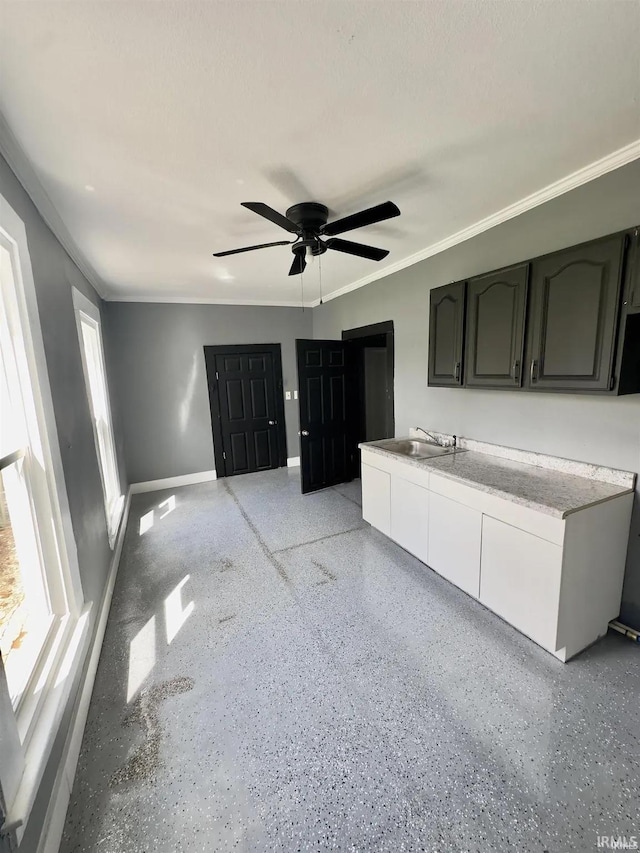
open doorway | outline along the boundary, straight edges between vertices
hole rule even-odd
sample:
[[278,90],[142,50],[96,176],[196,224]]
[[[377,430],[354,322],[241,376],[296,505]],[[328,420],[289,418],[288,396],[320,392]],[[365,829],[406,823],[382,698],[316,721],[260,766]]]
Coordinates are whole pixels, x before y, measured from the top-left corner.
[[353,388],[354,396],[353,440],[354,446],[354,464],[352,476],[360,476],[360,452],[356,449],[359,442],[380,440],[393,437],[395,433],[394,402],[394,333],[392,320],[376,324],[343,331],[342,338],[352,350],[352,361],[355,377]]
[[395,428],[394,415],[393,350],[393,323],[389,321],[369,326],[343,331],[341,340],[296,340],[298,371],[300,430],[301,487],[303,493],[317,491],[360,476],[360,454],[357,446],[362,441],[393,437]]
[[393,321],[382,323],[344,331],[341,338],[348,343],[353,352],[353,361],[356,374],[356,388],[357,398],[355,407],[357,415],[356,442],[371,441],[393,437],[395,424],[394,419],[394,344]]

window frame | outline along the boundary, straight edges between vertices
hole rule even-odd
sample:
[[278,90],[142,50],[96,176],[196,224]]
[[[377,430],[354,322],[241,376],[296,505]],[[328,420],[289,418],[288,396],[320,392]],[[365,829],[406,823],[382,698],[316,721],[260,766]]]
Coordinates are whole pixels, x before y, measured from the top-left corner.
[[[102,486],[109,542],[113,551],[124,508],[125,497],[122,490],[111,411],[111,397],[109,389],[103,340],[100,309],[79,290],[73,286],[72,293],[77,331],[86,390]],[[109,459],[105,461],[103,457],[92,395],[90,373],[82,327],[84,322],[96,335],[99,366],[102,374],[100,379],[106,398],[105,403],[106,449]],[[117,494],[109,495],[108,479],[113,479],[117,487]],[[105,466],[112,466],[112,471],[105,471]]]
[[[16,367],[25,407],[27,434],[43,469],[33,493],[39,506],[38,518],[47,517],[49,521],[44,537],[48,542],[44,556],[47,587],[56,609],[46,638],[19,702],[12,704],[3,669],[0,664],[0,706],[14,713],[3,713],[0,723],[0,785],[6,801],[7,819],[27,822],[76,677],[88,647],[91,603],[85,603],[56,423],[28,242],[24,222],[0,193],[0,243],[11,266],[11,287],[0,281],[0,302],[5,310],[11,345],[17,358]],[[19,840],[23,829],[17,830]]]

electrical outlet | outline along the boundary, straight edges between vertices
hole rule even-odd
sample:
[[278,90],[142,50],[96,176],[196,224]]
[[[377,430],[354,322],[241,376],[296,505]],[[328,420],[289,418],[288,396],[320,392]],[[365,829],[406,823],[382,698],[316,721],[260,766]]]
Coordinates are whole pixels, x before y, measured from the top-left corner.
[[292,395],[291,391],[285,391],[285,400],[290,400],[292,399]]
[[296,390],[295,389],[293,393],[294,395],[294,400],[297,400],[298,398],[298,391]]

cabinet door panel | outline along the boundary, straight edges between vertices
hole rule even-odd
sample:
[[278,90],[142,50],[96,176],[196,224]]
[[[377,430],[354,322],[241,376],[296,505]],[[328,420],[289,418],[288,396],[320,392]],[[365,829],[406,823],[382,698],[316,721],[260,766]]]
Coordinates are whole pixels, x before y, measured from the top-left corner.
[[624,241],[622,235],[553,254],[532,263],[532,305],[530,331],[528,386],[533,389],[584,390],[608,390],[611,382]]
[[390,535],[390,474],[362,463],[361,468],[362,498],[363,519],[386,535]]
[[452,386],[460,386],[462,382],[463,337],[465,302],[465,283],[461,282],[434,289],[430,293],[429,350],[428,381],[429,385]]
[[429,500],[428,565],[457,586],[477,599],[479,592],[482,515],[479,511],[465,506],[435,493],[430,492]]
[[391,537],[400,545],[423,562],[427,563],[428,519],[429,493],[427,489],[398,477],[393,476],[391,480]]
[[483,516],[482,531],[482,551],[480,581],[480,601],[523,633],[550,651],[555,652],[562,562],[562,548],[488,516]]
[[465,359],[465,386],[518,388],[521,384],[524,337],[524,323],[527,295],[528,264],[469,280],[467,287],[467,309]]
[[640,230],[638,228],[631,239],[628,259],[629,269],[628,276],[629,288],[625,305],[628,313],[635,313],[640,312]]

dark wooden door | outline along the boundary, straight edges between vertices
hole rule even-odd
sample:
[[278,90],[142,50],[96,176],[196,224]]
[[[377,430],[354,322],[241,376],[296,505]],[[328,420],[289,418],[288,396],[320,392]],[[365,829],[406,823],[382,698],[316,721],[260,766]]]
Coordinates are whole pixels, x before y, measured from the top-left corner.
[[301,484],[303,494],[353,479],[351,434],[353,421],[350,403],[352,382],[351,350],[348,344],[342,341],[324,340],[297,340],[300,432]]
[[461,387],[463,379],[462,368],[465,303],[465,282],[460,282],[433,289],[430,294],[429,344],[428,385]]
[[465,386],[519,388],[522,383],[522,368],[524,353],[524,334],[527,297],[528,263],[469,280],[467,284],[467,311],[465,345]]
[[258,346],[242,347],[205,347],[205,354],[209,386],[216,461],[216,470],[226,476],[262,471],[286,465],[286,438],[282,397],[282,377],[279,345]]
[[530,390],[604,391],[611,387],[624,241],[624,235],[618,235],[550,255],[533,262],[531,273],[531,307],[529,327],[528,366],[525,381]]

